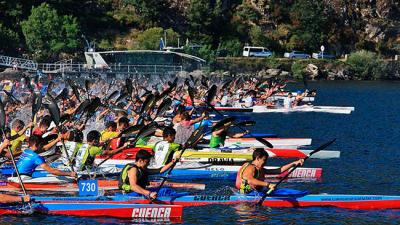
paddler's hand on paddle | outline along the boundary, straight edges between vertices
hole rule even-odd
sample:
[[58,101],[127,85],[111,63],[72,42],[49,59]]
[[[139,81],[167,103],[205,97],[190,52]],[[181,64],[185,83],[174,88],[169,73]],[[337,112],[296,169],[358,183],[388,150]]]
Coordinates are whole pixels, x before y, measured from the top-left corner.
[[148,194],[148,198],[151,200],[153,200],[157,198],[157,192],[151,192]]
[[293,162],[292,165],[293,166],[302,166],[304,163],[304,159],[300,159],[298,160]]
[[276,186],[276,184],[269,183],[267,187],[269,191],[270,190],[275,190]]

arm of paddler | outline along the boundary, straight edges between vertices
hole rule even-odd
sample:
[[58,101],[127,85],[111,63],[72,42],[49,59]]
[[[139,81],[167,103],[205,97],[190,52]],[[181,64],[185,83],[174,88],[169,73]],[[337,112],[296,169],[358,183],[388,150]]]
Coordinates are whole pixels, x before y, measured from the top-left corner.
[[290,168],[295,166],[298,165],[302,166],[304,162],[304,159],[301,159],[297,160],[288,164],[285,165],[280,168],[278,168],[278,171],[280,172],[276,173],[274,174],[279,174],[284,172],[290,169]]
[[107,113],[109,113],[110,110],[107,108],[107,109],[100,113],[96,118],[96,122],[100,121]]
[[74,172],[67,172],[61,171],[57,169],[51,167],[47,164],[45,163],[43,163],[39,166],[48,172],[54,175],[59,176],[65,176],[76,177],[76,173]]
[[108,156],[113,155],[124,149],[126,149],[129,145],[128,141],[127,143],[126,143],[122,146],[118,148],[113,150],[109,149],[101,150],[102,149],[103,148],[97,147],[96,148],[100,149],[99,151],[94,152],[90,151],[90,153],[92,156],[95,155],[106,155]]
[[52,141],[47,144],[48,145],[43,146],[43,151],[46,151],[50,149],[59,142],[61,141],[62,135],[58,135],[58,137]]

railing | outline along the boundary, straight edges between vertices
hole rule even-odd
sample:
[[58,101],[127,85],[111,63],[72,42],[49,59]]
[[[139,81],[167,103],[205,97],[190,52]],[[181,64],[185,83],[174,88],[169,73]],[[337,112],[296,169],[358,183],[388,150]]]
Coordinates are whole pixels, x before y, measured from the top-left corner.
[[11,67],[21,69],[36,70],[38,66],[38,64],[32,60],[25,59],[21,58],[17,58],[8,56],[0,55],[0,65],[8,67]]
[[134,73],[157,74],[170,72],[174,72],[174,73],[183,71],[183,66],[171,65],[129,65],[113,64],[106,67],[90,67],[86,64],[75,64],[71,62],[69,63],[47,63],[38,65],[38,70],[40,70],[44,73],[76,73],[85,72],[96,71],[112,73],[127,73],[131,74]]

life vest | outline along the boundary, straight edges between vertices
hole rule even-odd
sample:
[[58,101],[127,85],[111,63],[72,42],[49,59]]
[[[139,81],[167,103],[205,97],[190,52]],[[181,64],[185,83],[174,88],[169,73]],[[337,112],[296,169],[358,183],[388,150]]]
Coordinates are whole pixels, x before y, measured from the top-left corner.
[[220,136],[216,136],[212,135],[211,136],[209,147],[212,148],[223,147],[225,143],[226,135],[222,134]]
[[76,167],[78,171],[83,171],[85,168],[85,166],[89,166],[91,167],[93,165],[95,158],[96,155],[101,153],[102,151],[102,149],[98,147],[89,145],[90,144],[82,144],[78,150],[77,150],[75,158],[75,169]]
[[125,192],[132,192],[129,180],[128,172],[131,168],[135,167],[137,170],[136,177],[137,175],[137,183],[140,187],[145,188],[149,184],[147,171],[143,170],[133,163],[130,164],[127,164],[123,169],[120,174],[119,179],[118,185],[119,189],[124,191]]
[[[248,166],[253,165],[250,163],[245,163],[240,169],[237,174],[236,181],[236,188],[240,190],[239,191],[241,194],[245,194],[249,193],[254,190],[255,190],[259,189],[255,186],[248,183],[247,179],[244,179],[243,176],[244,171],[246,170]],[[260,180],[260,181],[264,181],[265,175],[263,171],[261,171],[256,168],[256,173],[254,176],[254,178]]]
[[156,168],[160,168],[167,164],[168,162],[171,158],[171,153],[179,150],[181,146],[181,145],[174,143],[169,143],[166,141],[161,141],[157,143],[156,143],[154,147],[154,153],[155,155],[151,162],[152,167]]

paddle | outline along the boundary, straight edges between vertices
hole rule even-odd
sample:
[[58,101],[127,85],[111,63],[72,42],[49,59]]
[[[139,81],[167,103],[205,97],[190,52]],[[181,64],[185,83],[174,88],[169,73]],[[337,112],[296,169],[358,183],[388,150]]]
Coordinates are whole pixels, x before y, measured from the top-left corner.
[[156,119],[156,118],[161,116],[162,115],[169,109],[172,104],[172,100],[170,98],[166,98],[159,106],[157,110],[156,115],[154,119]]
[[237,126],[254,126],[256,123],[256,121],[244,120],[246,121],[241,121],[241,122],[234,124]]
[[[172,171],[183,154],[186,149],[190,147],[194,147],[203,137],[204,133],[203,135],[204,126],[201,126],[192,133],[192,134],[184,145],[181,152],[181,156],[175,161],[174,161],[172,166],[169,169],[166,176],[164,177],[159,186],[156,190],[156,193],[158,193],[170,175]],[[154,199],[152,199],[151,198],[150,203],[153,203]]]
[[[337,139],[334,139],[320,146],[308,154],[304,159],[305,162],[309,157],[318,152],[324,149],[333,143]],[[275,186],[276,187],[289,177],[289,176],[295,169],[299,167],[299,165],[298,164],[293,167],[290,168],[284,177],[281,178]],[[261,199],[258,201],[257,205],[262,205],[262,204],[266,197],[272,193],[274,189],[270,189],[266,192],[265,192]]]
[[[6,135],[4,131],[6,124],[6,117],[5,113],[4,106],[1,100],[0,101],[0,130],[3,135],[4,139]],[[9,146],[7,146],[8,151],[10,155],[11,159],[12,162],[16,172],[24,194],[26,197],[27,193],[24,184],[20,176],[20,174],[14,158],[14,156]]]
[[[32,114],[31,119],[32,123],[34,123],[36,115],[36,113],[40,110],[42,103],[42,96],[39,94],[33,93],[32,110]],[[30,135],[32,135],[33,125],[30,129]]]
[[[208,106],[209,107],[219,115],[222,117],[224,117],[224,115],[217,110],[211,103],[215,97],[217,90],[217,86],[215,85],[213,85],[208,92],[208,95],[206,99],[206,103]],[[253,136],[250,132],[249,135],[252,138],[254,138],[261,143],[266,146],[270,148],[273,148],[273,145],[269,142],[268,141],[263,139],[263,138]],[[238,128],[244,132],[248,132],[240,126],[233,124],[234,126]]]
[[[146,125],[141,129],[140,130],[136,136],[131,142],[134,146],[136,143],[138,139],[143,138],[153,134],[156,130],[157,128],[157,124],[155,123],[151,123],[147,125]],[[122,151],[123,151],[123,149],[119,151],[118,151],[112,155],[109,156],[97,165],[97,167],[99,167],[114,156]]]
[[77,98],[78,102],[81,102],[79,95],[79,92],[76,84],[69,78],[66,79],[66,80],[69,85],[72,89],[75,96]]
[[139,124],[143,123],[143,114],[147,112],[148,112],[148,110],[152,108],[156,102],[155,96],[152,94],[148,94],[146,98],[141,107],[139,111],[140,117],[138,119],[137,124]]
[[90,94],[89,94],[91,83],[91,81],[89,80],[85,80],[85,90],[87,94],[88,99],[90,99]]
[[[46,108],[49,110],[50,114],[51,117],[56,126],[58,131],[61,133],[60,124],[60,111],[57,105],[54,100],[51,96],[49,96],[50,102],[49,104],[46,104]],[[72,172],[75,172],[68,152],[66,148],[65,143],[63,139],[61,139],[63,147],[64,152],[67,158]]]

